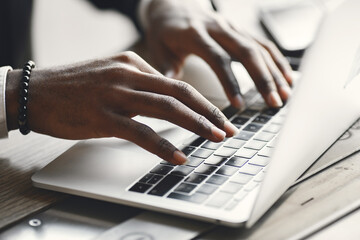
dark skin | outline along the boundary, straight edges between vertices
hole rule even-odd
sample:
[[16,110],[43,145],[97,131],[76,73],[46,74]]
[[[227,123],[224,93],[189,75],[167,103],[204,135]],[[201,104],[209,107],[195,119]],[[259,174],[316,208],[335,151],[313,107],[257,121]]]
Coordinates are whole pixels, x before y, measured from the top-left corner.
[[147,41],[155,63],[166,76],[178,78],[181,73],[181,69],[187,56],[191,54],[197,55],[207,62],[216,74],[221,82],[231,104],[239,108],[245,106],[240,93],[240,88],[230,66],[233,60],[241,62],[249,73],[259,91],[268,105],[272,107],[280,107],[283,101],[287,100],[291,93],[290,85],[292,85],[291,68],[286,60],[272,42],[253,38],[243,31],[238,29],[225,20],[219,13],[201,8],[194,0],[153,0],[148,8],[147,17]]
[[[287,100],[291,93],[291,70],[285,59],[271,42],[255,39],[227,22],[222,16],[212,11],[202,9],[194,0],[153,0],[149,5],[146,17],[147,22],[146,37],[154,62],[163,75],[134,53],[125,52],[113,57],[105,58],[48,69],[35,68],[32,73],[29,87],[28,124],[32,131],[56,137],[68,139],[82,139],[108,137],[116,137],[128,140],[174,164],[184,164],[187,160],[185,155],[169,142],[158,135],[149,127],[132,119],[136,114],[163,119],[172,122],[212,141],[218,142],[237,133],[238,129],[230,123],[217,107],[212,104],[188,84],[174,79],[179,77],[186,57],[191,54],[195,54],[204,59],[217,75],[232,105],[239,108],[244,107],[244,102],[240,93],[240,88],[230,67],[232,60],[240,61],[245,67],[268,105],[274,107],[280,107]],[[8,72],[6,91],[6,105],[8,130],[17,129],[17,115],[19,86],[22,74],[20,69]]]
[[[210,140],[217,142],[222,141],[226,135],[231,137],[238,131],[218,109],[187,83],[165,77],[153,68],[133,52],[125,52],[118,56],[48,69],[33,69],[31,76],[31,81],[29,86],[28,119],[29,128],[36,132],[64,139],[80,139],[110,137],[116,137],[126,139],[170,162],[176,164],[183,164],[186,160],[185,155],[169,142],[158,135],[149,127],[132,119],[133,116],[141,115],[163,119],[174,123]],[[8,79],[6,88],[7,122],[9,130],[17,129],[17,115],[19,84],[22,75],[21,70],[15,70],[8,73]]]

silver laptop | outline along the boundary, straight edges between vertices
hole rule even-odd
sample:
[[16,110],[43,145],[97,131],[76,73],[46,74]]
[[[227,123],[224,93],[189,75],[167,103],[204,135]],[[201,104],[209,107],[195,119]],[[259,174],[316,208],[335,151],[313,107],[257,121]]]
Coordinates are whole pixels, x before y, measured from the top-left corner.
[[230,226],[252,226],[311,164],[349,127],[360,117],[360,24],[360,1],[349,0],[325,18],[315,41],[305,55],[301,69],[302,75],[295,88],[294,95],[286,106],[280,110],[268,109],[255,90],[250,90],[245,94],[249,108],[241,113],[230,107],[224,110],[231,120],[240,130],[239,135],[216,144],[194,135],[185,130],[163,121],[146,118],[137,118],[155,129],[164,137],[176,144],[187,154],[190,161],[187,166],[174,166],[145,151],[131,143],[117,139],[106,139],[81,141],[37,173],[32,178],[34,185],[42,188],[144,208]]

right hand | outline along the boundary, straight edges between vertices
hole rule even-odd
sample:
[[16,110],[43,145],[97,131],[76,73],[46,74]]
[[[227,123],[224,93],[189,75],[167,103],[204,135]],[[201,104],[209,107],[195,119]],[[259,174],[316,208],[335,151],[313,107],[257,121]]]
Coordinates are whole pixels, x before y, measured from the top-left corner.
[[[185,155],[169,142],[158,135],[149,127],[132,119],[135,115],[141,115],[163,119],[178,125],[212,141],[218,142],[223,140],[225,136],[232,136],[238,131],[227,119],[218,108],[213,105],[191,86],[184,82],[167,78],[163,76],[133,52],[126,52],[114,57],[48,69],[33,69],[29,86],[28,123],[30,130],[40,133],[67,139],[82,139],[108,137],[116,137],[126,139],[170,162],[176,164],[183,164],[186,160]],[[15,70],[8,73],[8,78],[6,92],[8,126],[10,130],[17,128],[17,114],[19,85],[22,74],[20,70]]]

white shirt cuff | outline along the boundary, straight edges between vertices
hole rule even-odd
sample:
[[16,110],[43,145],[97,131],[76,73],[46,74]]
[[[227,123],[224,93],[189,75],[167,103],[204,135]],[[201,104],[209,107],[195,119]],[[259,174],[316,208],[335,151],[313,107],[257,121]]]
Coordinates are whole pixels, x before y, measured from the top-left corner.
[[0,67],[0,138],[6,138],[8,137],[8,133],[6,117],[6,111],[5,94],[6,80],[8,71],[12,70],[13,69],[9,66],[4,66],[6,67]]

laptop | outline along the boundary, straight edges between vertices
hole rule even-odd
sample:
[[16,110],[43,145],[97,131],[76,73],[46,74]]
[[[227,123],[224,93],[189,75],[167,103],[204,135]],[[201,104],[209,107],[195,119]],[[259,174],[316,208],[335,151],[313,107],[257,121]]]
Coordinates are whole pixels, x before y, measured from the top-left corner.
[[253,88],[245,94],[249,107],[242,113],[230,106],[223,111],[240,130],[239,134],[220,143],[210,142],[187,131],[164,121],[140,117],[136,119],[153,127],[159,134],[173,142],[186,153],[190,161],[186,166],[174,166],[149,153],[133,144],[120,139],[112,139],[89,140],[80,142],[31,177],[34,185],[38,187],[127,205],[234,227],[241,226],[251,227],[319,156],[323,154],[360,116],[360,27],[360,2],[356,0],[348,0],[325,18],[315,41],[305,55],[301,68],[302,77],[297,83],[292,97],[285,107],[277,110],[267,108],[257,92]]

